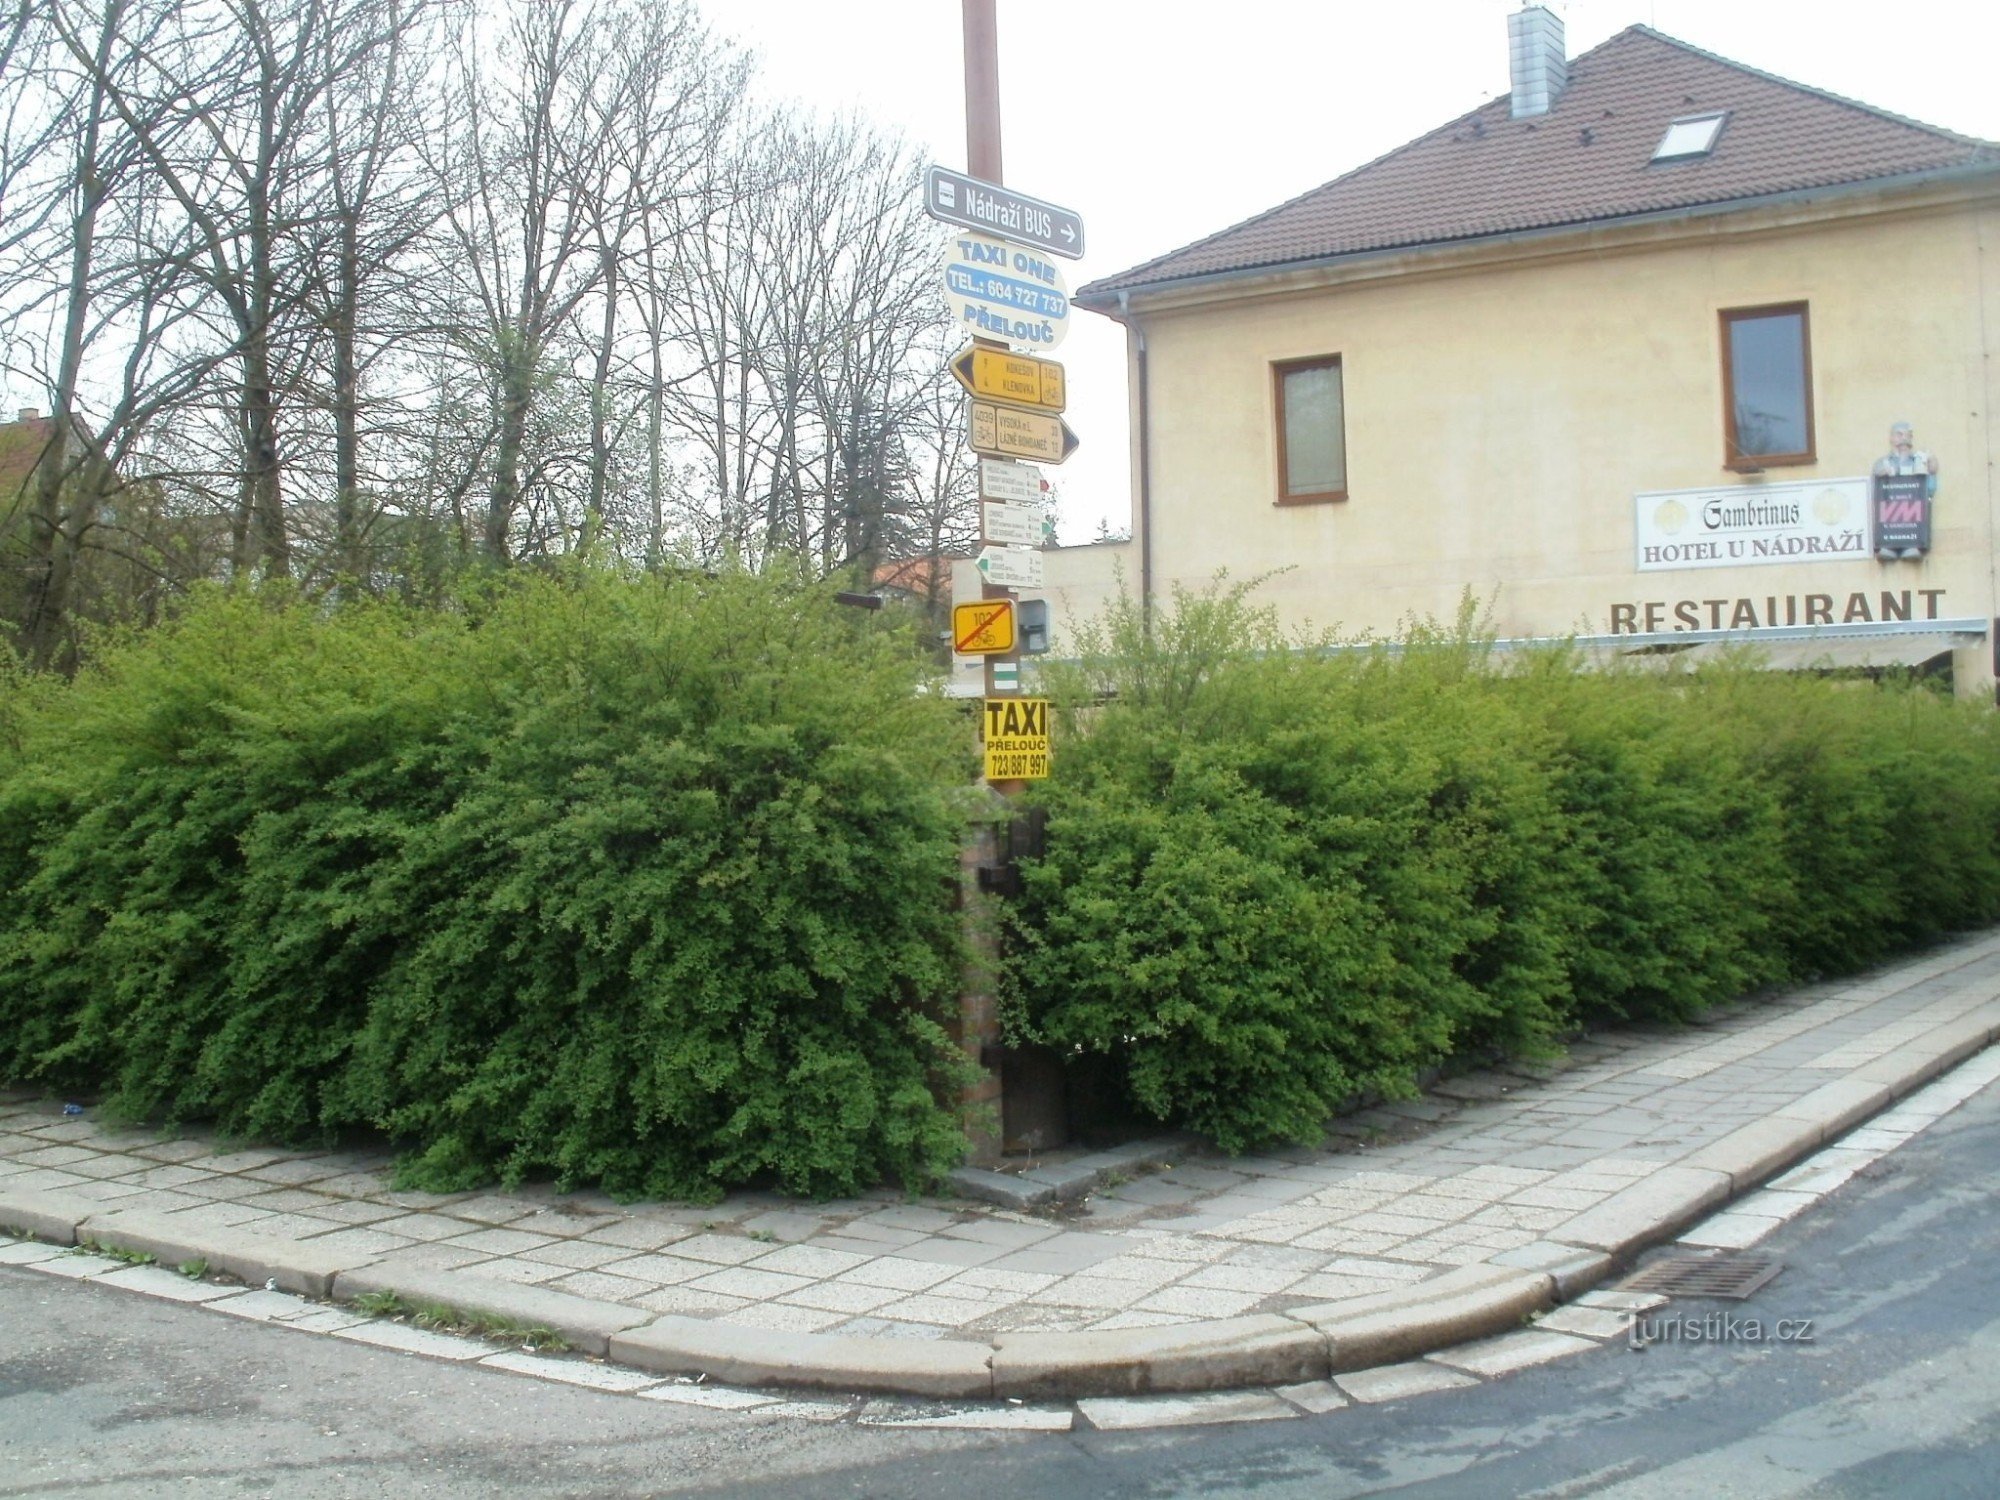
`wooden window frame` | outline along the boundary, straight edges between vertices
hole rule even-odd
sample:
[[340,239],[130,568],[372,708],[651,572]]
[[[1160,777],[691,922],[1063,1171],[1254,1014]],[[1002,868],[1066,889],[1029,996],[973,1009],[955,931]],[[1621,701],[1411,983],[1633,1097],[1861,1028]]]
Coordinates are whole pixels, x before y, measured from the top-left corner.
[[[1813,390],[1814,382],[1809,305],[1805,300],[1719,310],[1725,452],[1725,468],[1734,472],[1758,472],[1766,468],[1802,466],[1816,463],[1816,422]],[[1736,421],[1733,369],[1733,325],[1736,321],[1792,313],[1799,317],[1804,391],[1805,450],[1793,453],[1756,455],[1742,453]]]
[[[1281,506],[1345,501],[1348,497],[1347,476],[1347,448],[1345,436],[1345,388],[1343,355],[1334,354],[1272,362],[1272,374],[1277,446],[1277,505]],[[1287,447],[1287,407],[1285,395],[1285,379],[1289,374],[1304,370],[1330,367],[1340,371],[1340,422],[1341,426],[1342,486],[1334,490],[1293,493],[1289,491],[1289,465]]]

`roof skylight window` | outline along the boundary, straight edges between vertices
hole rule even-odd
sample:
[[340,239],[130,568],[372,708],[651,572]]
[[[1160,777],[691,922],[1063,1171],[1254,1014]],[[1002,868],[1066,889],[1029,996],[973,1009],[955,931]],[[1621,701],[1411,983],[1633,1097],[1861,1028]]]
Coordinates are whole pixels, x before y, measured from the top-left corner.
[[1680,118],[1671,122],[1651,158],[1655,162],[1685,159],[1707,155],[1712,150],[1726,118],[1726,111],[1710,114]]

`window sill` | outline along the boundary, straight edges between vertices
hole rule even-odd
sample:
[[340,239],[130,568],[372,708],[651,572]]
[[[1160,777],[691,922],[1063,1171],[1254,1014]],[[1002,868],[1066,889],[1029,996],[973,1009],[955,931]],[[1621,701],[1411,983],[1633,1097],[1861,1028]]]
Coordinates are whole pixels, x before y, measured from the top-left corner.
[[1754,475],[1768,469],[1810,466],[1818,461],[1815,453],[1804,454],[1760,455],[1753,457],[1744,457],[1724,462],[1725,472]]
[[1339,491],[1294,495],[1281,495],[1273,503],[1276,508],[1286,508],[1298,506],[1344,502],[1349,498],[1346,490]]

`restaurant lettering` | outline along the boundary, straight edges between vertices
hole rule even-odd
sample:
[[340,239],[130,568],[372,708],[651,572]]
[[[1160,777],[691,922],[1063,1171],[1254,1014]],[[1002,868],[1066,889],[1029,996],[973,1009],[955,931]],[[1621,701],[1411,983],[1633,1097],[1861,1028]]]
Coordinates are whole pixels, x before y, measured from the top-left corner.
[[1751,597],[1662,600],[1616,603],[1610,605],[1610,634],[1625,634],[1736,630],[1797,626],[1862,624],[1939,619],[1944,589],[1889,590],[1771,595]]

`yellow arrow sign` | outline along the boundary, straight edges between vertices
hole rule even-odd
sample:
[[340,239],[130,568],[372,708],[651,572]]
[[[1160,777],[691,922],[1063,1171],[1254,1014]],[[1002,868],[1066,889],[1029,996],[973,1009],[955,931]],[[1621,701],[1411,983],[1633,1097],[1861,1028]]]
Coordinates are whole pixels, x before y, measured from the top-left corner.
[[954,356],[950,363],[951,372],[965,390],[973,395],[1052,412],[1061,412],[1066,406],[1065,369],[1057,362],[969,345]]
[[996,404],[976,399],[968,404],[968,443],[975,452],[995,456],[1032,459],[1054,464],[1062,464],[1080,443],[1076,435],[1058,415]]

